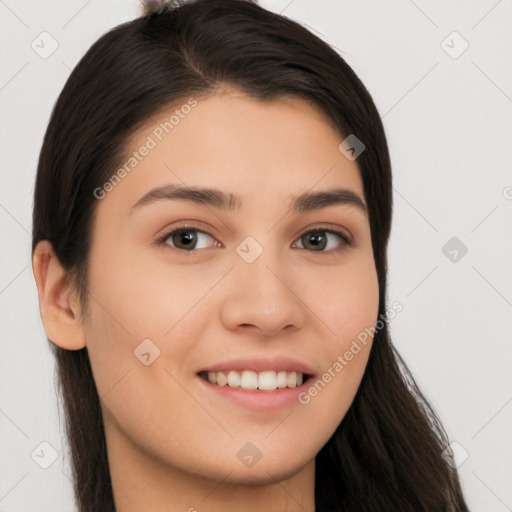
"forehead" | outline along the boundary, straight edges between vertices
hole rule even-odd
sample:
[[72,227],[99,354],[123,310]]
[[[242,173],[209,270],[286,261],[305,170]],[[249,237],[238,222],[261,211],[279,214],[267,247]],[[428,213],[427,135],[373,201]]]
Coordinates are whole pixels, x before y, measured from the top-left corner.
[[357,162],[348,160],[338,148],[343,139],[332,126],[323,113],[306,101],[295,97],[287,97],[267,101],[251,98],[242,93],[230,91],[199,98],[186,98],[150,119],[131,139],[127,145],[124,160],[125,176],[108,195],[109,200],[135,202],[152,188],[170,184],[221,188],[242,198],[242,204],[259,200],[279,200],[317,188],[323,189],[342,186],[364,196]]

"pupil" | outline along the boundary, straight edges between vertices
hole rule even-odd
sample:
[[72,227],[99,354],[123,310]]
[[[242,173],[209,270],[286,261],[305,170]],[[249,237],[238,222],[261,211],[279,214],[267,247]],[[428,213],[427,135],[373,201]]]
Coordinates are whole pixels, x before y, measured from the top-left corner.
[[319,239],[323,238],[323,235],[318,234],[314,233],[316,234],[312,234],[308,235],[310,239],[315,240],[312,245],[315,247],[323,247],[325,245],[320,242],[319,244]]
[[185,247],[190,247],[188,246],[193,245],[194,239],[194,235],[189,232],[183,232],[179,234],[180,239],[180,243],[184,243]]

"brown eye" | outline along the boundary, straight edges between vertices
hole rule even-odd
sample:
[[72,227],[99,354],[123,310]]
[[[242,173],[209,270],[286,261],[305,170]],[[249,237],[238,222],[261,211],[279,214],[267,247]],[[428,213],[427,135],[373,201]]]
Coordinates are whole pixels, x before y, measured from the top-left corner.
[[198,247],[198,245],[204,245],[205,238],[213,238],[211,235],[194,227],[182,227],[175,229],[168,233],[161,239],[161,243],[164,243],[176,249],[188,252],[192,252],[193,250],[211,247],[212,245],[204,247]]
[[[343,248],[347,245],[352,245],[352,243],[348,236],[343,233],[329,229],[313,229],[315,230],[310,230],[302,235],[299,239],[304,249],[314,252],[334,252]],[[330,248],[329,250],[325,250],[327,246],[332,246],[334,243],[334,248]],[[334,239],[334,242],[329,241]],[[336,237],[338,240],[336,243]]]

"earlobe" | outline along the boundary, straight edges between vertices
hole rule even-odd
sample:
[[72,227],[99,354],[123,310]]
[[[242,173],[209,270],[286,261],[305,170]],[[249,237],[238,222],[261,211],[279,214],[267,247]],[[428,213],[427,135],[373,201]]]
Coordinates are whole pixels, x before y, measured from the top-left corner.
[[33,252],[32,259],[32,268],[38,291],[41,316],[47,337],[56,345],[67,350],[78,350],[85,347],[85,335],[80,312],[80,304],[76,292],[67,281],[68,274],[56,256],[50,242],[44,240],[39,242]]

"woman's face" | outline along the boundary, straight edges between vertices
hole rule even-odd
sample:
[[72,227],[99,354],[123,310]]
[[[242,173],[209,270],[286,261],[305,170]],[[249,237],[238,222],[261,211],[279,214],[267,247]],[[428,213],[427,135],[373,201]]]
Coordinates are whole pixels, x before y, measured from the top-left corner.
[[[275,100],[266,103],[233,91],[187,102],[150,121],[130,143],[124,169],[99,192],[90,257],[89,284],[89,314],[84,325],[86,343],[103,411],[110,460],[174,468],[185,473],[237,483],[263,483],[286,478],[313,466],[315,456],[339,425],[355,396],[369,356],[371,336],[363,344],[361,334],[375,325],[378,313],[378,286],[362,184],[357,165],[338,149],[342,140],[316,110],[300,99]],[[187,226],[181,233],[169,232]]]

